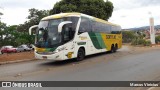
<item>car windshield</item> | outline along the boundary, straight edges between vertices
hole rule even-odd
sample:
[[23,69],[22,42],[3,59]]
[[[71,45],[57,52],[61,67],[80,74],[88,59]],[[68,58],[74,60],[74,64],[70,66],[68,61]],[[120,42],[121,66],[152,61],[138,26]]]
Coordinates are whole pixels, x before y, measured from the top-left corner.
[[61,22],[66,21],[72,21],[74,24],[70,27],[74,28],[72,29],[75,33],[76,24],[77,26],[78,18],[76,17],[66,17],[64,18],[56,19],[41,21],[39,24],[37,32],[37,37],[36,46],[40,48],[45,48],[43,47],[47,48],[51,48],[59,45],[63,43],[63,39],[62,39],[63,37],[61,33],[58,33],[58,26]]

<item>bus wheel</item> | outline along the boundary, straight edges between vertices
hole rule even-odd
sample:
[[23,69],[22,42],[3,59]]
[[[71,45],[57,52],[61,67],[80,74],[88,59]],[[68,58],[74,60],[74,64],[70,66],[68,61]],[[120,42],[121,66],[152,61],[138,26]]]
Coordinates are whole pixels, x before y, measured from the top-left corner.
[[77,61],[80,61],[84,59],[85,55],[85,50],[82,48],[81,47],[78,51],[77,56]]
[[118,49],[118,45],[116,43],[114,50],[115,53]]
[[112,43],[111,50],[110,52],[113,53],[115,52],[115,48],[113,44]]

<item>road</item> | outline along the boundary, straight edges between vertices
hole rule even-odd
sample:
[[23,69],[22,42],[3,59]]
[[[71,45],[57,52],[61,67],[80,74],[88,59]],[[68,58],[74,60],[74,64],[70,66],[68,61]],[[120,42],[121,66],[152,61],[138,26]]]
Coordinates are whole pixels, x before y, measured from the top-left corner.
[[[106,53],[94,55],[87,57],[85,60],[77,62],[73,60],[57,62],[42,60],[33,61],[10,64],[2,65],[0,67],[0,81],[14,80],[25,81],[159,81],[160,79],[160,48],[151,50],[142,51],[137,49],[137,51],[133,49],[134,50],[129,49],[125,47],[113,54],[109,53]],[[141,88],[86,88],[80,87],[78,88],[73,87],[69,88],[45,88],[45,90],[133,90],[137,89],[139,90]],[[17,90],[17,88],[0,88],[0,90]],[[34,88],[34,90],[39,90],[39,88]],[[18,88],[19,90],[22,88]],[[24,88],[28,90],[30,89]],[[42,87],[41,90],[43,90]]]

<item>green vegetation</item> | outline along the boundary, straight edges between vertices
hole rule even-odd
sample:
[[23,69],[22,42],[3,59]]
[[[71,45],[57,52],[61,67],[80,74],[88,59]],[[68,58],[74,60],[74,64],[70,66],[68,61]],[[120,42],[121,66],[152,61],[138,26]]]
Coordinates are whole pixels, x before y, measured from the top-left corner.
[[131,31],[122,31],[123,43],[131,43],[131,41],[135,39],[136,38],[137,38],[135,34],[135,32]]
[[55,14],[63,12],[63,13],[68,12],[78,12],[93,16],[94,16],[98,18],[105,19],[103,20],[108,20],[110,16],[111,17],[112,16],[113,8],[114,8],[112,2],[109,1],[105,2],[103,1],[105,0],[61,0],[61,1],[56,3],[53,8],[50,12],[50,14]]
[[151,42],[149,41],[144,40],[146,39],[136,39],[132,41],[131,44],[132,45],[136,45],[149,46],[151,45]]
[[122,32],[123,38],[123,43],[131,43],[131,45],[136,45],[149,46],[151,45],[151,42],[144,39],[145,35],[144,33],[135,31],[124,31]]
[[160,42],[160,36],[156,36],[155,40],[158,45]]

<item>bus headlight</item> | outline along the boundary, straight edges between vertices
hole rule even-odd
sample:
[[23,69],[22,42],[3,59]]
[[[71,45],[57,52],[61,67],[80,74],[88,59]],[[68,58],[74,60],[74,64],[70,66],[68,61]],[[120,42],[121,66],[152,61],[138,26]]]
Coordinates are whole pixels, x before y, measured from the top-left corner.
[[53,53],[57,53],[66,49],[66,47],[60,47],[60,48],[54,51],[53,52]]
[[59,47],[61,48],[57,49],[59,52],[66,49],[66,47]]
[[56,50],[52,52],[54,53],[52,54],[58,53],[60,51]]

